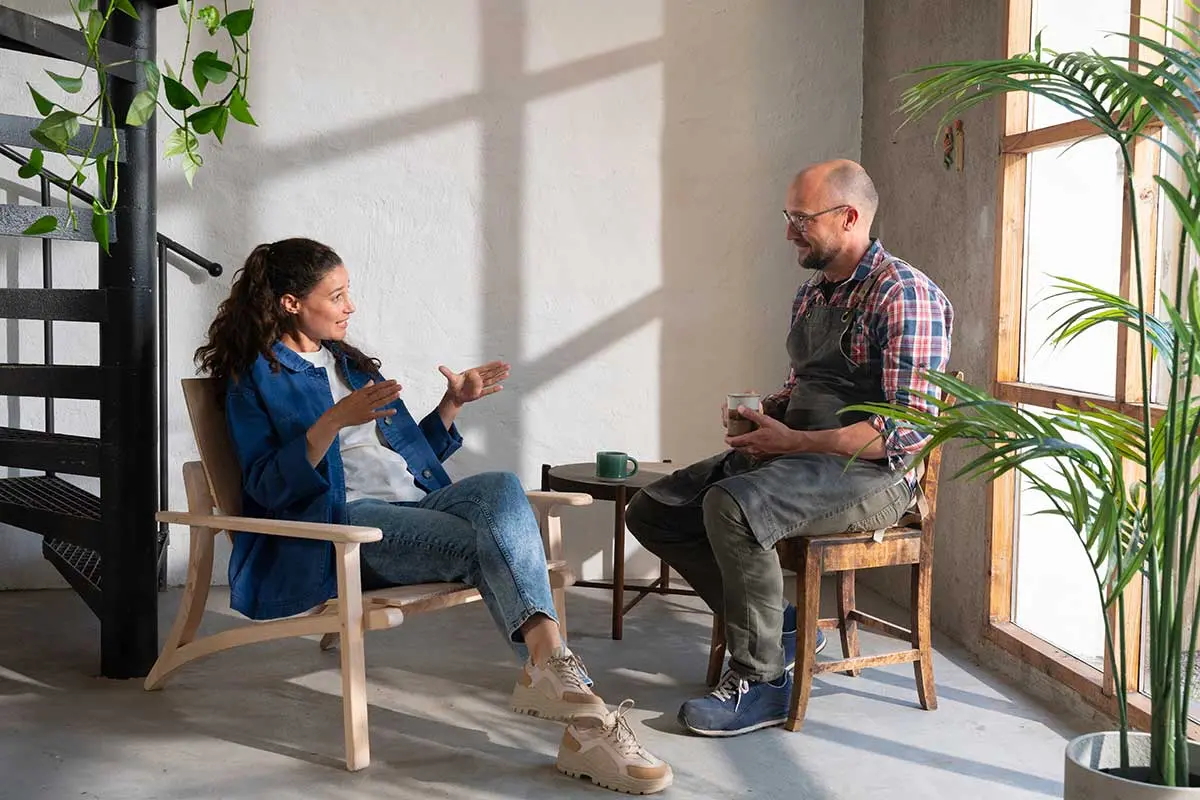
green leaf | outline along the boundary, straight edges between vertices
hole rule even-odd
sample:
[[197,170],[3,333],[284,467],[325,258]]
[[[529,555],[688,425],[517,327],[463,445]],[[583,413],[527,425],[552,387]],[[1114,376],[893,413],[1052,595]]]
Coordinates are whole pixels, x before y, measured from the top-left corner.
[[94,47],[98,41],[105,25],[105,17],[96,10],[91,10],[88,14],[85,30],[85,37],[89,44]]
[[42,235],[53,232],[58,227],[58,221],[56,217],[52,215],[46,215],[41,217],[25,229],[22,233],[23,235],[32,236]]
[[220,60],[217,51],[205,51],[198,54],[193,63],[193,76],[201,94],[209,82],[219,84],[224,82],[232,71],[232,65],[227,62]]
[[18,172],[19,177],[23,179],[28,179],[37,176],[41,172],[44,162],[44,152],[40,149],[33,149],[30,154],[29,159],[29,163],[21,166]]
[[113,3],[116,9],[124,13],[128,16],[136,20],[140,19],[138,13],[129,0],[113,0]]
[[182,165],[185,178],[190,186],[193,186],[194,177],[202,163],[200,157],[194,153],[188,153],[184,155]]
[[188,23],[192,5],[191,0],[179,0],[177,7],[182,21],[186,26]]
[[147,86],[146,90],[156,97],[157,95],[161,80],[161,74],[154,61],[144,60],[137,61],[143,68]]
[[91,224],[93,235],[106,254],[110,254],[109,229],[109,216],[96,204],[94,203]]
[[154,114],[156,107],[156,94],[148,90],[143,90],[136,95],[130,105],[126,119],[126,124],[132,126],[140,126],[145,124]]
[[222,22],[222,24],[232,36],[243,36],[250,30],[253,19],[253,8],[236,11],[228,14]]
[[45,72],[65,91],[72,94],[78,93],[82,89],[83,83],[82,77],[73,77],[61,75],[48,70]]
[[106,154],[97,158],[95,162],[99,192],[102,196],[107,194],[108,155]]
[[184,110],[199,105],[199,101],[193,93],[182,82],[170,77],[164,78],[165,92],[168,102],[172,107],[178,110]]
[[165,67],[167,76],[173,79],[177,79],[177,76],[169,62],[164,62]]
[[80,14],[85,14],[93,7],[94,0],[78,0],[77,4],[77,8]]
[[41,143],[48,143],[50,149],[56,152],[65,152],[70,141],[78,134],[80,128],[77,113],[63,109],[54,112],[45,118],[30,134]]
[[87,179],[87,175],[81,170],[77,170],[75,175],[73,181],[77,186],[81,187],[85,184]]
[[165,144],[163,154],[163,158],[169,158],[183,154],[187,152],[189,148],[194,149],[196,146],[196,140],[194,135],[190,131],[186,131],[182,128],[175,128],[167,138]]
[[192,113],[189,117],[193,128],[197,134],[206,134],[212,132],[216,127],[219,122],[222,115],[225,111],[224,106],[218,105],[213,105]]
[[46,98],[33,88],[32,85],[27,83],[35,104],[39,113],[43,116],[49,115],[55,107],[54,103]]
[[221,105],[221,113],[213,129],[213,131],[219,142],[223,144],[225,133],[229,118],[229,112],[227,107]]
[[30,132],[30,136],[40,145],[44,148],[53,152],[62,152],[59,142],[46,136],[41,130],[35,128]]
[[229,103],[229,111],[233,118],[245,124],[255,126],[257,125],[249,110],[249,106],[239,88],[235,88],[231,96]]
[[197,18],[204,24],[210,35],[215,34],[216,30],[220,27],[220,13],[214,6],[210,5],[202,8],[197,13]]

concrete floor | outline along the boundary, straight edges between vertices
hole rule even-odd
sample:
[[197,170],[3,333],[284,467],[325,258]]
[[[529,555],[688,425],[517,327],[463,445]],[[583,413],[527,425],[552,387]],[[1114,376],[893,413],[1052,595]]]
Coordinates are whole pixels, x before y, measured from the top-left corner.
[[[505,710],[515,670],[483,607],[477,604],[413,619],[400,628],[367,637],[373,765],[357,775],[343,771],[337,656],[320,652],[312,640],[286,640],[211,657],[185,668],[162,693],[144,693],[138,683],[95,679],[97,624],[70,592],[0,592],[0,799],[119,800],[206,798],[390,798],[611,797],[615,794],[558,774],[552,766],[562,727]],[[692,598],[648,598],[627,617],[623,642],[607,639],[609,614],[604,591],[575,589],[569,600],[572,640],[610,704],[633,697],[635,726],[646,746],[673,765],[675,782],[665,798],[783,797],[828,800],[847,798],[1060,798],[1063,744],[1089,724],[1043,706],[980,667],[964,651],[940,641],[935,666],[941,708],[932,714],[917,708],[911,666],[866,671],[860,679],[830,675],[817,679],[804,732],[792,734],[776,728],[728,740],[706,740],[681,733],[674,718],[680,701],[701,692],[710,619]],[[223,593],[214,591],[207,631],[234,625]],[[164,632],[174,614],[180,592],[172,590],[161,602]],[[887,641],[865,634],[864,651],[877,653]],[[860,596],[863,607],[878,612],[887,608]]]

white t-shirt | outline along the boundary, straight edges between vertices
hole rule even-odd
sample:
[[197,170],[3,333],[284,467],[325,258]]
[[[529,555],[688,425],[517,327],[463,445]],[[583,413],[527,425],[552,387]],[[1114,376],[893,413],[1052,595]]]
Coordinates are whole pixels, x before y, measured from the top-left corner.
[[[379,431],[375,420],[363,424],[342,428],[334,445],[340,447],[344,468],[347,502],[365,498],[373,498],[389,502],[421,500],[426,494],[416,484],[403,457],[387,445]],[[319,351],[298,353],[315,366],[324,368],[328,377],[332,396],[335,403],[350,394],[350,390],[337,368],[337,359],[331,351],[323,346]]]

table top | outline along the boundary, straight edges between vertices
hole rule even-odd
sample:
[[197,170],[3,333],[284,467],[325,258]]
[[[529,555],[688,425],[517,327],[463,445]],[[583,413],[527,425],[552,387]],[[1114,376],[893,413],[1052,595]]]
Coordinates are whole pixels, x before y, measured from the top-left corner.
[[594,461],[551,466],[548,471],[548,489],[555,491],[578,491],[590,494],[596,499],[615,500],[619,488],[624,487],[627,501],[633,493],[678,468],[678,464],[667,462],[639,462],[639,472],[632,476],[624,479],[604,479],[596,476]]

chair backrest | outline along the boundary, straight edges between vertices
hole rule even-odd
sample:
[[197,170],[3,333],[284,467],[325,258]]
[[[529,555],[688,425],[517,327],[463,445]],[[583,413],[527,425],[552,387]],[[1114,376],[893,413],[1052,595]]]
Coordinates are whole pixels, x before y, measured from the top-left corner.
[[183,392],[195,440],[204,472],[218,512],[227,515],[240,516],[242,491],[241,471],[228,430],[223,404],[223,382],[213,378],[189,378],[182,380]]
[[[928,453],[925,459],[924,470],[919,482],[920,490],[926,506],[921,512],[922,522],[927,528],[926,523],[931,523],[936,514],[936,504],[937,500],[939,476],[942,458],[943,444],[939,444]],[[946,399],[949,404],[955,404],[956,398],[952,395],[947,395]],[[954,374],[959,381],[964,380],[964,373],[960,371]]]

